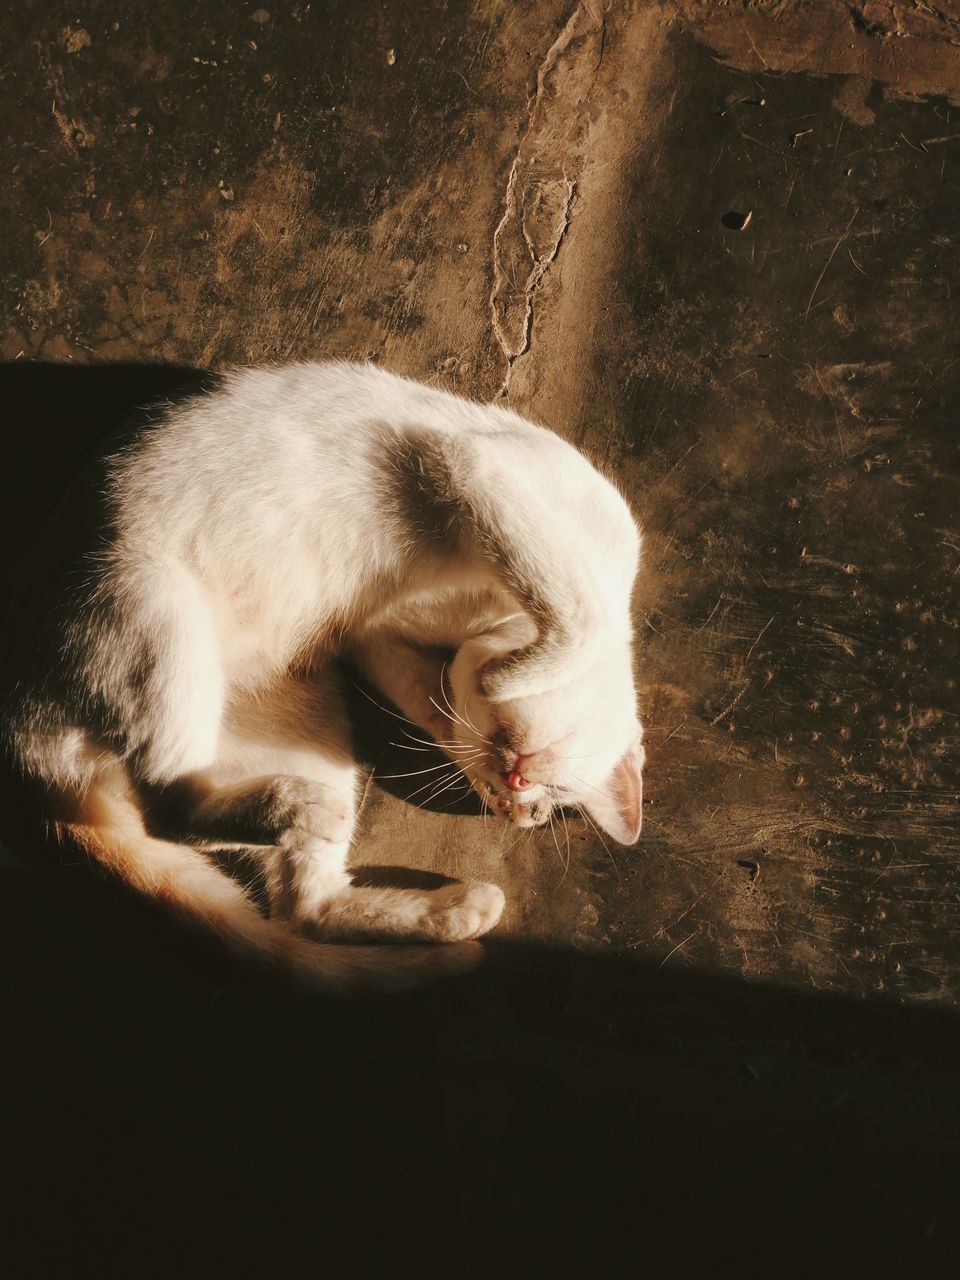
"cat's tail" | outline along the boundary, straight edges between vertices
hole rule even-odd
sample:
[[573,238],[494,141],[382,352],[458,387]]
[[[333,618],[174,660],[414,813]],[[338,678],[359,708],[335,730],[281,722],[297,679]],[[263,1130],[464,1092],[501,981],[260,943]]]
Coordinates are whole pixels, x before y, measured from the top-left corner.
[[215,932],[234,952],[258,957],[321,990],[336,994],[364,991],[395,991],[411,988],[440,977],[467,971],[479,964],[483,953],[478,943],[360,946],[312,942],[276,921],[264,919],[242,887],[193,848],[157,839],[148,834],[134,798],[108,782],[95,781],[83,795],[72,800],[68,820],[56,823],[59,836],[77,842],[87,854],[137,890],[168,905],[178,915]]

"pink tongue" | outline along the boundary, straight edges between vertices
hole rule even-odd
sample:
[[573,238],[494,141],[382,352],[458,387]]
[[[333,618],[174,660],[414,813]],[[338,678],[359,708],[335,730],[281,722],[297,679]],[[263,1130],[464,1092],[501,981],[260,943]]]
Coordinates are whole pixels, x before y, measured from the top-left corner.
[[506,777],[506,784],[511,790],[518,791],[523,789],[529,785],[527,780],[520,774],[518,770],[514,769]]

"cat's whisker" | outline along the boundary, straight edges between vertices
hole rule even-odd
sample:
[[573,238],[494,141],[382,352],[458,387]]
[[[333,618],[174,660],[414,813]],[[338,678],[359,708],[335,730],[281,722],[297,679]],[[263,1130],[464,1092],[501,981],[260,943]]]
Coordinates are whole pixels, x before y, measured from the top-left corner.
[[380,703],[367,692],[356,680],[351,681],[354,688],[364,697],[380,710],[386,714],[407,724],[414,728],[418,727],[413,721],[396,711],[394,711]]
[[571,848],[569,826],[564,809],[561,807],[557,810],[563,824],[566,847],[566,866],[569,870],[571,859]]
[[[433,778],[412,793],[403,798],[409,802],[415,797],[432,786],[440,784],[447,781],[448,775],[441,772],[437,778]],[[449,762],[446,767],[450,770],[449,778],[451,782],[462,780],[468,787],[471,783],[457,763]],[[468,760],[464,764],[469,765],[474,762]],[[432,799],[428,794],[426,800]]]
[[[403,798],[408,802],[413,800],[415,796],[417,796],[428,789],[439,781],[444,780],[443,774],[440,779],[431,779],[413,792],[408,794]],[[460,772],[455,765],[451,764],[450,767],[452,779],[461,776]]]
[[476,735],[481,741],[486,742],[487,738],[473,723],[467,712],[467,707],[465,702],[462,715],[458,713],[451,703],[447,694],[445,680],[446,666],[445,662],[441,675],[440,689],[445,703],[449,710],[463,726]]
[[479,739],[486,741],[485,736],[476,727],[468,715],[465,702],[462,716],[458,713],[451,703],[446,691],[446,683],[445,679],[447,664],[444,663],[441,673],[440,688],[445,704],[449,710],[463,726],[473,732]]
[[426,739],[421,737],[417,737],[411,734],[406,730],[402,730],[403,735],[411,740],[411,742],[422,744],[428,748],[437,746],[436,740]]
[[619,867],[600,830],[586,812],[582,805],[577,802],[576,807],[581,815],[593,830],[597,836],[613,866],[618,879],[622,882],[622,876]]
[[446,661],[441,669],[440,689],[441,695],[449,711],[453,716],[463,727],[468,729],[475,733],[479,732],[464,719],[456,710],[451,703],[447,694],[445,678],[447,666]]
[[448,720],[452,723],[457,724],[456,720],[435,700],[431,694],[429,700],[436,710]]
[[[389,780],[410,777],[414,777],[433,772],[449,768],[451,762],[445,761],[440,764],[429,766],[423,769],[390,775],[380,774],[374,774],[378,780]],[[469,764],[473,763],[473,759],[463,762]]]
[[460,803],[472,790],[468,784],[463,790],[463,794],[459,795],[455,794],[454,799],[447,804],[439,807],[443,811],[448,811],[456,804]]
[[532,832],[533,828],[527,829],[520,829],[520,833],[514,841],[510,844],[503,851],[504,856],[510,852],[523,840],[525,836],[530,836]]
[[420,747],[410,745],[390,740],[388,745],[404,750],[420,752],[426,754],[437,754],[443,751],[450,755],[456,752],[461,752],[465,753],[478,748],[473,748],[469,746],[457,747],[441,747],[440,744],[435,744],[431,747],[424,746]]
[[463,714],[467,727],[481,739],[486,742],[487,739],[474,724],[469,716],[467,709],[467,702],[465,701],[463,710]]
[[570,865],[564,862],[563,856],[556,834],[552,809],[548,813],[549,828],[561,865],[564,869],[558,885],[563,883]]
[[[470,730],[472,728],[454,711],[452,715],[437,703],[435,699],[431,696],[429,700],[436,710],[443,715],[455,725],[460,725],[466,729]],[[470,731],[476,732],[474,729]]]
[[[469,779],[461,772],[457,771],[449,781],[453,784],[458,784],[466,788],[470,787]],[[441,777],[432,780],[435,787],[445,786],[447,779]]]
[[501,826],[500,836],[497,842],[497,848],[501,855],[504,855],[508,850],[503,848],[506,839],[509,826],[508,822],[505,819]]
[[455,777],[442,786],[438,787],[429,794],[421,803],[420,807],[430,803],[459,783],[462,778]]
[[[416,737],[405,730],[401,731],[414,742],[422,744],[425,750],[434,747],[440,747],[452,753],[475,749],[472,745],[457,738],[432,742],[426,739]],[[416,723],[401,714],[390,709],[375,699],[357,681],[350,681],[358,692],[380,710],[390,716],[415,729],[419,727]],[[431,697],[433,705],[437,705]],[[398,746],[403,744],[392,743]]]
[[405,729],[403,732],[412,742],[424,744],[427,747],[440,747],[448,751],[465,750],[469,750],[474,749],[472,744],[463,742],[459,739],[439,739],[431,740],[420,738],[410,734]]
[[474,733],[479,740],[479,744],[485,747],[489,745],[488,739],[477,730],[473,725],[468,723],[454,711],[452,717],[431,697],[430,701],[438,711],[453,723],[461,725],[470,732]]

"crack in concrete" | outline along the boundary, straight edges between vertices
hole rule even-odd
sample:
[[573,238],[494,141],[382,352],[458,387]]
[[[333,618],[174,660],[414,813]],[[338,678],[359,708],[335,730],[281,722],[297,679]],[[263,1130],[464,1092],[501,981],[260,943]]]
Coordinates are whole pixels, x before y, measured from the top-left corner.
[[533,309],[533,298],[540,286],[547,270],[558,254],[562,240],[569,225],[571,205],[576,187],[576,182],[565,177],[566,197],[560,213],[560,222],[552,244],[545,255],[538,257],[534,242],[527,228],[525,216],[520,220],[524,239],[530,250],[533,266],[528,276],[524,287],[525,299],[525,311],[519,348],[513,355],[513,360],[526,353],[530,346]]
[[[504,213],[493,235],[493,283],[489,298],[493,332],[506,359],[506,372],[496,399],[508,397],[514,364],[531,348],[535,299],[568,231],[577,182],[569,177],[564,166],[556,177],[556,165],[542,159],[543,152],[565,151],[564,96],[576,107],[583,97],[584,79],[595,75],[600,66],[606,34],[605,14],[598,16],[582,1],[571,14],[537,70],[535,90],[528,100],[528,121],[509,172],[504,201]],[[547,84],[563,55],[577,42],[592,35],[600,42],[600,55],[586,74],[577,60],[560,90],[551,95]],[[543,106],[547,100],[559,105],[552,115],[560,117],[559,128],[552,128],[552,117],[545,120]],[[526,274],[521,284],[517,276],[526,267]]]

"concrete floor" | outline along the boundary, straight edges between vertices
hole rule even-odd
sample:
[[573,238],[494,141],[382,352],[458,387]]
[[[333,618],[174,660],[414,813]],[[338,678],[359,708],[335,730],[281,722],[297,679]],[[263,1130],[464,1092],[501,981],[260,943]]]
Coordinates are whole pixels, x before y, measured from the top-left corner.
[[[334,356],[362,357],[483,399],[497,396],[573,439],[621,482],[646,530],[646,568],[637,598],[641,695],[649,733],[645,835],[636,850],[608,849],[574,822],[567,841],[488,830],[476,815],[424,811],[371,785],[362,816],[357,862],[496,879],[510,903],[486,973],[458,987],[397,1002],[329,1009],[238,969],[79,867],[6,868],[3,937],[16,1032],[10,1089],[25,1099],[13,1126],[37,1275],[167,1274],[178,1221],[238,1274],[262,1256],[282,1260],[345,1221],[361,1223],[358,1267],[422,1260],[426,1240],[456,1274],[584,1257],[601,1273],[671,1248],[674,1268],[702,1259],[744,1275],[777,1264],[827,1276],[842,1256],[934,1274],[958,1258],[956,1005],[960,976],[958,649],[960,356],[952,300],[960,263],[960,8],[903,3],[455,3],[154,6],[50,3],[10,15],[0,80],[5,157],[0,358],[26,462],[6,471],[3,517],[14,544],[55,463],[64,471],[119,409],[169,373],[54,371],[27,362],[203,365]],[[374,725],[363,725],[363,752],[385,773],[395,772]],[[55,1201],[59,1232],[32,1210]]]

